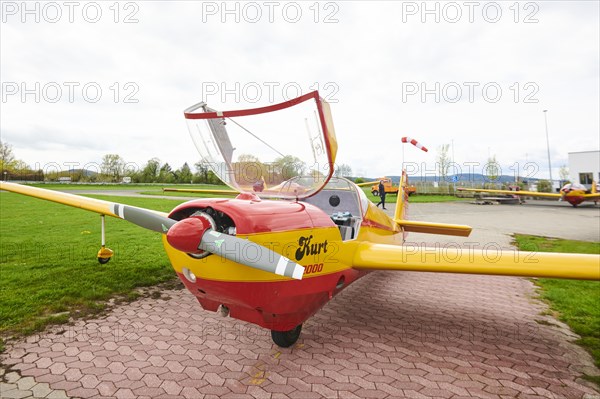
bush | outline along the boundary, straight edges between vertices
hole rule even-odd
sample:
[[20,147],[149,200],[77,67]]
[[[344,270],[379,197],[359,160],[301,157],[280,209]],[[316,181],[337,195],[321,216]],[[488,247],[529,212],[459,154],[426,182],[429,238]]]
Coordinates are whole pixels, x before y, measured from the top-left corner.
[[540,192],[545,192],[547,193],[552,192],[552,185],[550,181],[548,180],[539,180],[537,184],[537,191]]

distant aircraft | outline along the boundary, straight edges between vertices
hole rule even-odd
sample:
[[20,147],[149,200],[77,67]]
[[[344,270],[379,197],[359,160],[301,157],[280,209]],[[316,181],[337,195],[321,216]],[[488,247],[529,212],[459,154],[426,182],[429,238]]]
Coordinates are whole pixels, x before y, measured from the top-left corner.
[[458,191],[477,192],[481,192],[499,194],[503,194],[519,196],[525,196],[547,198],[555,198],[561,201],[566,201],[575,207],[585,201],[593,201],[596,205],[600,199],[600,195],[597,191],[597,185],[595,181],[592,184],[591,191],[581,184],[573,183],[567,184],[561,188],[560,193],[549,193],[525,191],[482,189],[457,188]]
[[[105,247],[104,215],[120,218],[163,235],[164,248],[177,275],[204,308],[270,329],[273,342],[282,347],[289,347],[298,340],[304,322],[350,284],[373,270],[387,270],[529,276],[600,280],[599,256],[593,255],[480,250],[471,248],[445,247],[425,248],[402,245],[408,232],[469,236],[470,226],[407,220],[406,215],[408,196],[403,189],[398,196],[395,215],[390,217],[368,200],[362,189],[347,179],[333,177],[337,143],[328,104],[316,91],[283,103],[256,109],[218,112],[201,103],[186,109],[185,114],[191,135],[203,159],[215,175],[239,194],[236,198],[203,198],[185,202],[168,213],[12,183],[0,182],[0,189],[56,202],[102,214],[102,246],[98,254],[100,263],[107,263],[113,252]],[[404,171],[401,180],[402,188],[408,184]]]

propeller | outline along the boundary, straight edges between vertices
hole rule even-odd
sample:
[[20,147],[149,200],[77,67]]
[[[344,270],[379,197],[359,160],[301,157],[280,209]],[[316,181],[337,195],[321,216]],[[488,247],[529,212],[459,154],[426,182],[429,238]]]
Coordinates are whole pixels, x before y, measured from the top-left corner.
[[114,203],[112,210],[114,214],[119,216],[120,218],[135,224],[146,229],[152,230],[160,233],[165,234],[171,227],[177,223],[177,221],[163,216],[150,210]]
[[303,277],[304,267],[294,262],[278,253],[251,241],[216,231],[208,218],[202,214],[177,221],[161,215],[149,210],[121,204],[113,204],[113,213],[121,218],[144,228],[167,235],[167,240],[174,248],[187,253],[196,254],[204,251],[218,255],[231,261],[264,271],[299,280]]

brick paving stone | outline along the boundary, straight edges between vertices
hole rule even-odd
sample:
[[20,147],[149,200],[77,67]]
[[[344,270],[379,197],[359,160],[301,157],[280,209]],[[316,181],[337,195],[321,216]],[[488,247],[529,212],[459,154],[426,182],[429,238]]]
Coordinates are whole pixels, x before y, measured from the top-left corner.
[[46,396],[47,399],[68,399],[67,393],[61,390],[55,390]]
[[167,372],[158,376],[160,379],[166,381],[175,381],[177,382],[182,381],[188,378],[187,374],[177,373]]
[[294,387],[297,391],[306,392],[310,392],[312,389],[312,384],[310,384],[299,378],[288,378],[288,384]]
[[138,381],[134,381],[125,379],[125,380],[118,381],[114,383],[115,387],[118,389],[124,388],[125,389],[131,389],[131,390],[145,386],[144,382]]
[[95,389],[83,388],[74,388],[76,389],[69,390],[69,396],[73,397],[84,398],[95,398],[99,396],[99,391]]
[[50,384],[51,388],[55,389],[69,391],[67,390],[74,389],[80,387],[80,384],[76,382],[70,382],[65,380]]
[[67,371],[63,373],[64,376],[67,381],[75,382],[80,380],[83,376],[82,372],[78,369],[70,368]]
[[200,388],[197,388],[200,393],[202,394],[211,395],[215,395],[218,397],[231,393],[231,392],[227,387],[223,387],[206,385]]
[[47,383],[38,383],[32,387],[31,390],[32,394],[34,398],[45,398],[52,390]]
[[312,385],[312,387],[313,391],[318,393],[322,395],[323,397],[327,398],[332,397],[334,398],[338,396],[336,392],[333,390],[327,385],[317,383]]
[[114,395],[115,399],[136,399],[136,396],[131,389],[123,388],[119,389],[118,389]]
[[35,377],[36,381],[39,382],[47,383],[51,384],[60,381],[64,381],[64,376],[60,375],[54,375],[52,374],[48,373],[43,375]]
[[10,372],[6,374],[5,373],[4,380],[5,381],[10,384],[16,383],[20,378],[19,374],[15,372]]
[[19,390],[29,390],[36,384],[35,380],[31,377],[27,377],[25,378],[21,378],[16,381],[17,386]]
[[24,398],[31,397],[32,394],[31,391],[25,390],[14,389],[10,390],[4,391],[1,392],[2,396],[2,398],[11,399],[20,399]]
[[18,387],[16,384],[16,383],[17,382],[13,383],[0,382],[0,392],[4,392],[18,389]]

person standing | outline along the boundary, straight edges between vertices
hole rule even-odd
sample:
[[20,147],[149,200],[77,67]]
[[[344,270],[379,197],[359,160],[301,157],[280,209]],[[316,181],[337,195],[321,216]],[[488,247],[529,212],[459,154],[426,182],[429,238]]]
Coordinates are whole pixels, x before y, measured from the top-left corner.
[[382,207],[384,210],[388,210],[385,208],[385,195],[386,197],[385,187],[382,179],[379,183],[379,188],[378,186],[379,191],[380,201],[376,206],[382,205]]

